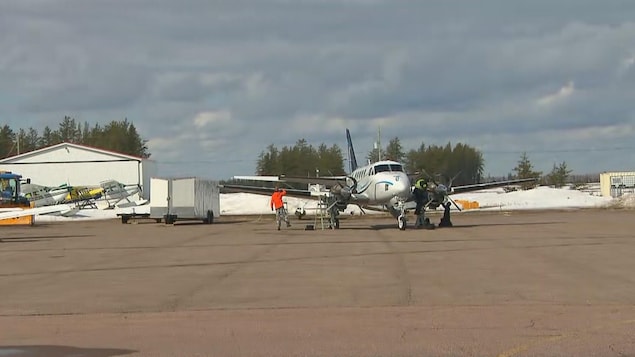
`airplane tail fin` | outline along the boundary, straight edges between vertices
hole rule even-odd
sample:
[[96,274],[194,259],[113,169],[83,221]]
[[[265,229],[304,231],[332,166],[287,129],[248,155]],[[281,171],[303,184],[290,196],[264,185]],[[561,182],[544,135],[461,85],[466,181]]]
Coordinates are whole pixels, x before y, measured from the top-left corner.
[[351,173],[358,167],[354,151],[349,129],[346,129],[346,133],[348,149],[349,162],[350,166],[349,168]]

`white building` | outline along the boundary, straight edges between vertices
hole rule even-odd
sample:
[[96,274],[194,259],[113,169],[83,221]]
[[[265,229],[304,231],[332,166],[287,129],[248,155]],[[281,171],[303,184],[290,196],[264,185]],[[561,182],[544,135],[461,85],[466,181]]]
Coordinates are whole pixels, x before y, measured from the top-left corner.
[[10,171],[21,175],[25,179],[30,179],[33,184],[55,187],[64,184],[72,186],[98,186],[102,181],[115,180],[127,185],[141,185],[143,198],[149,199],[150,178],[157,175],[157,164],[151,160],[81,145],[69,143],[62,143],[55,145],[0,160],[0,171]]
[[619,197],[627,193],[635,193],[635,172],[605,172],[600,174],[600,187],[602,196],[609,197]]

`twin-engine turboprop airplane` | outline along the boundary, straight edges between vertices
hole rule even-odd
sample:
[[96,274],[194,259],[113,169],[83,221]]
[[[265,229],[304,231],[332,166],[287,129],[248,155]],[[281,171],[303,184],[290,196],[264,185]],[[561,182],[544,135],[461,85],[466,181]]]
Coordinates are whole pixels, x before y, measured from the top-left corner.
[[[329,215],[330,227],[334,229],[339,228],[339,213],[345,211],[349,203],[363,207],[382,206],[397,219],[397,225],[400,230],[405,230],[407,225],[406,211],[414,207],[410,204],[413,200],[413,189],[409,176],[404,169],[404,165],[398,162],[388,160],[380,161],[358,168],[349,130],[346,130],[350,168],[350,174],[342,176],[300,177],[274,176],[238,176],[234,178],[258,181],[270,181],[315,184],[324,185],[328,190],[324,192],[317,192],[306,190],[286,189],[288,195],[303,197],[318,197],[326,205]],[[448,196],[453,193],[474,191],[488,188],[504,186],[527,181],[523,179],[452,187],[432,183],[428,189],[429,199],[425,206],[429,208],[436,208],[442,204],[449,212],[449,205],[453,203]],[[220,189],[225,193],[238,192],[247,192],[263,194],[271,193],[274,189],[264,187],[235,184],[223,184]]]

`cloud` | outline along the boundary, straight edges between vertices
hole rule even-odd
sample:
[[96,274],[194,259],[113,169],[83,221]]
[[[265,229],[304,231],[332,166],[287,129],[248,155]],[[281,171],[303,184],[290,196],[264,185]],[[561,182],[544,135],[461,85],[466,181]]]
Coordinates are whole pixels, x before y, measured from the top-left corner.
[[[372,147],[379,126],[385,141],[399,136],[407,148],[417,148],[422,141],[433,144],[461,141],[486,148],[486,170],[499,173],[517,159],[511,151],[558,148],[563,144],[558,138],[580,136],[570,144],[585,147],[599,145],[589,133],[602,132],[602,145],[627,145],[627,138],[617,132],[600,128],[628,128],[635,120],[631,102],[635,92],[632,67],[635,32],[635,4],[621,2],[619,7],[592,0],[537,0],[529,2],[450,0],[445,1],[375,0],[235,0],[203,1],[131,0],[125,1],[27,0],[3,3],[0,13],[0,121],[15,128],[56,126],[66,114],[94,124],[128,117],[148,141],[153,158],[160,163],[161,174],[187,173],[227,177],[236,174],[253,173],[257,156],[268,145],[292,145],[300,137],[312,144],[345,144],[344,128],[350,127],[359,156]],[[615,157],[605,160],[581,161],[579,170],[594,170],[597,163],[612,160],[620,165],[630,164]]]
[[220,125],[227,126],[233,117],[229,111],[213,111],[211,112],[203,112],[198,114],[193,120],[194,126],[200,129],[209,126],[215,126]]
[[539,99],[538,98],[537,104],[541,106],[548,106],[563,100],[571,96],[575,92],[575,87],[573,81],[569,81],[566,85],[560,88],[556,93],[550,94]]

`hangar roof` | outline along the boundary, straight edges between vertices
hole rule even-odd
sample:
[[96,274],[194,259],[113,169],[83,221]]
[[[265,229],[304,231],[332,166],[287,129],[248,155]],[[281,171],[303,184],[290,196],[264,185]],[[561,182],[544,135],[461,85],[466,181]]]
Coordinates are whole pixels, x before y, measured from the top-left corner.
[[112,151],[96,148],[94,147],[77,144],[67,142],[63,142],[58,144],[46,147],[18,155],[8,157],[0,160],[0,163],[10,163],[18,161],[35,156],[36,156],[64,148],[74,148],[82,150],[89,151],[102,154],[107,155],[121,159],[128,160],[141,161],[146,159],[136,156],[119,153]]

